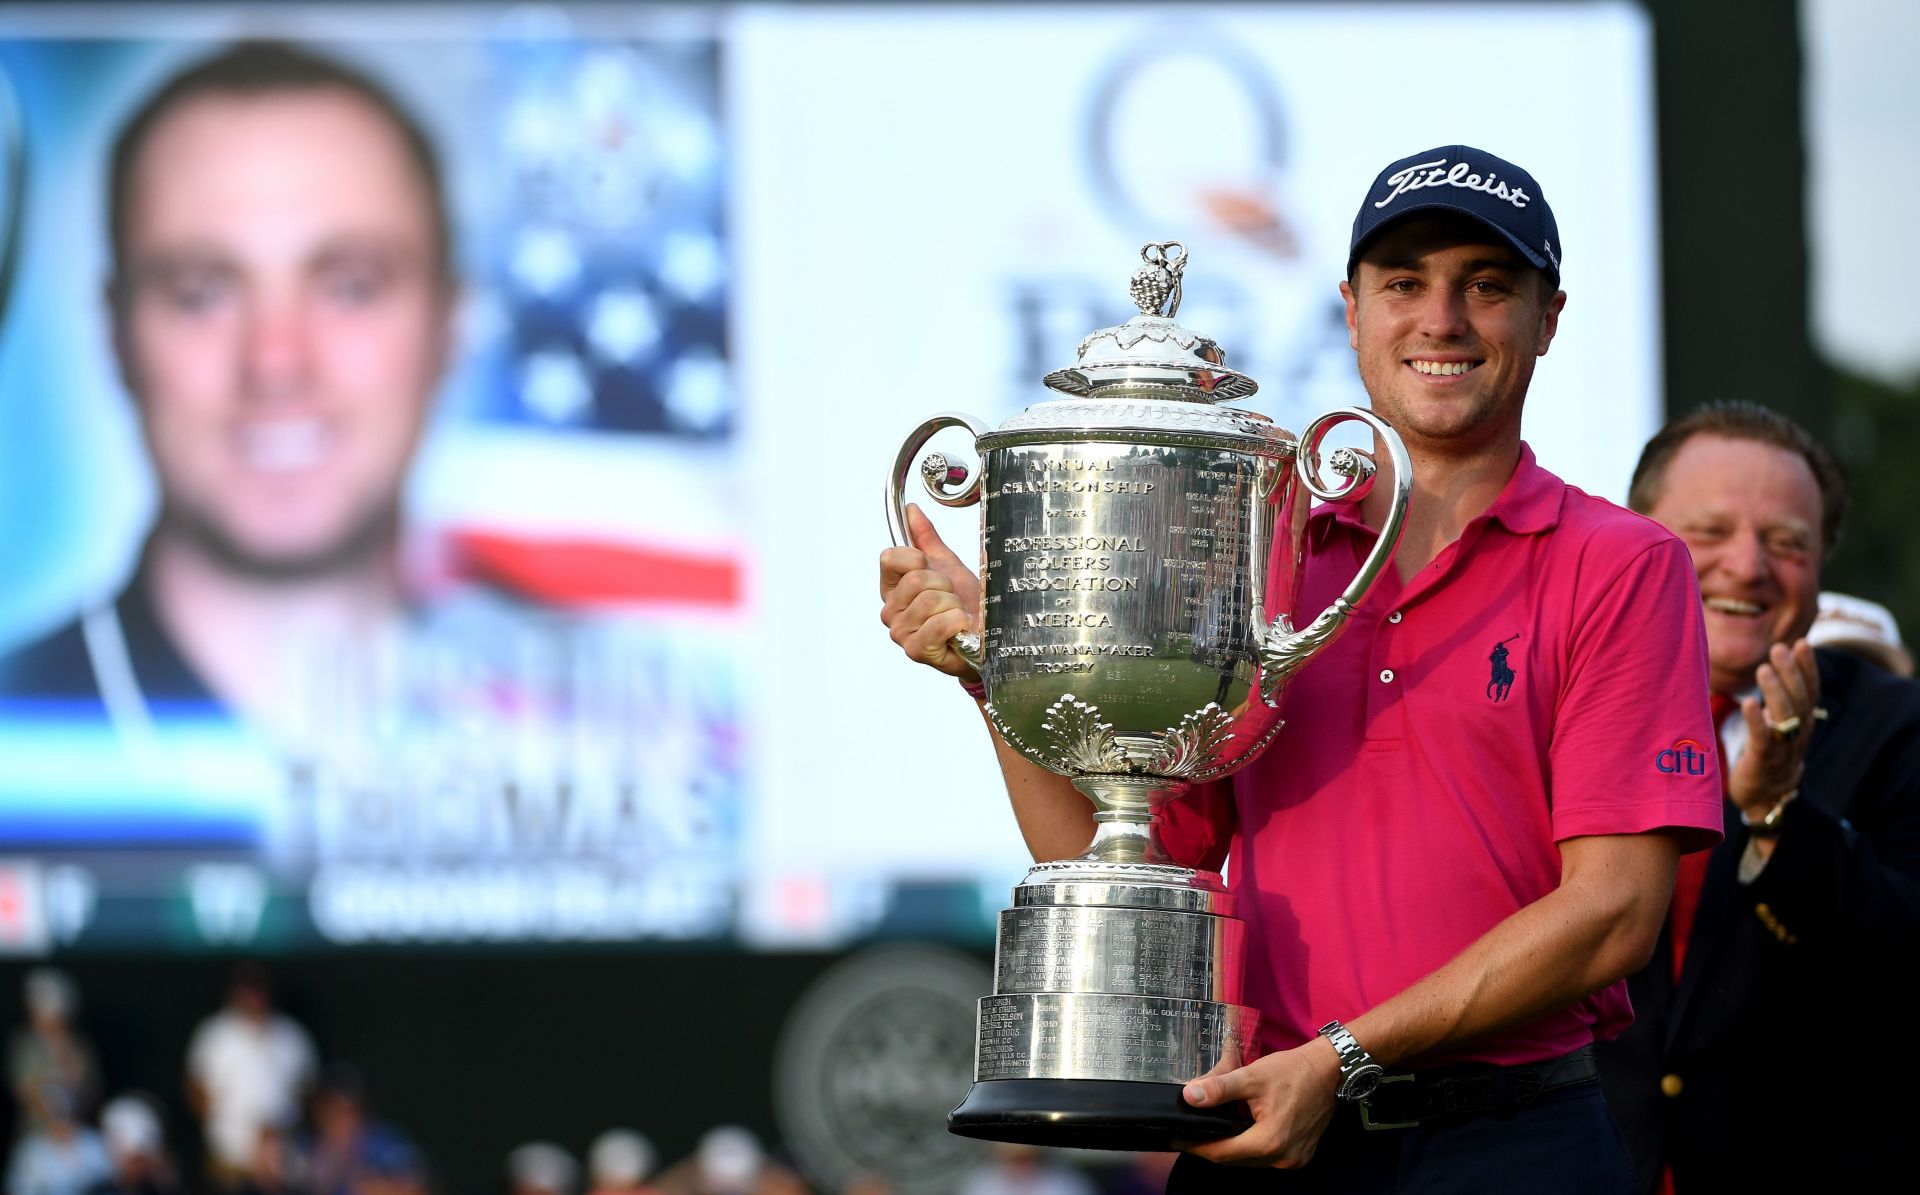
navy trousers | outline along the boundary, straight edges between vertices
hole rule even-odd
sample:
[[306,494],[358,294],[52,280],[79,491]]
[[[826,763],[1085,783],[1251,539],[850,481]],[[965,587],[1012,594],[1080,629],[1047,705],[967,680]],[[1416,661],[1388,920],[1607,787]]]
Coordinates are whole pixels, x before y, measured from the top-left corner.
[[1184,1154],[1168,1178],[1167,1195],[1350,1195],[1503,1195],[1540,1192],[1555,1195],[1628,1195],[1632,1185],[1623,1141],[1596,1078],[1546,1092],[1532,1103],[1504,1111],[1435,1118],[1412,1128],[1365,1131],[1357,1108],[1341,1105],[1309,1164],[1293,1170],[1220,1166]]

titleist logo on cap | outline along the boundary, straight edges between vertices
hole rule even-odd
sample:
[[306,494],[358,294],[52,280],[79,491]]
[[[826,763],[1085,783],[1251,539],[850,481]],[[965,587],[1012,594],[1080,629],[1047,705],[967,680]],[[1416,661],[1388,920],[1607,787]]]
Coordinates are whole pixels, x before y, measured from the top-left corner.
[[1473,173],[1470,164],[1461,160],[1448,168],[1446,158],[1408,166],[1390,175],[1387,180],[1394,188],[1390,194],[1373,204],[1376,209],[1384,208],[1405,192],[1443,185],[1483,192],[1509,202],[1516,208],[1525,208],[1533,197],[1527,194],[1523,188],[1496,181],[1496,177],[1491,171],[1485,175]]

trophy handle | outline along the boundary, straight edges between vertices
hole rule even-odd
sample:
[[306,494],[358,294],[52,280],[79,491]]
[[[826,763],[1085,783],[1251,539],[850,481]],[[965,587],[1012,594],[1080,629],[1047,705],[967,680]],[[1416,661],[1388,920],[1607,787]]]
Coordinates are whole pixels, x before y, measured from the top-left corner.
[[[965,427],[976,442],[991,429],[968,415],[945,411],[924,421],[907,437],[898,454],[887,480],[885,496],[887,518],[893,544],[900,547],[914,547],[907,531],[905,513],[905,489],[914,468],[914,457],[934,435],[951,427]],[[932,452],[918,463],[918,473],[930,497],[947,507],[967,507],[980,502],[984,470],[971,476],[966,465],[952,463],[944,453]],[[979,671],[985,666],[979,633],[967,630],[949,640],[953,650]]]
[[1287,680],[1317,652],[1337,637],[1391,560],[1402,531],[1411,490],[1412,476],[1409,458],[1398,434],[1373,412],[1359,408],[1341,408],[1319,416],[1304,430],[1295,464],[1300,479],[1313,496],[1328,502],[1355,503],[1371,492],[1377,469],[1375,461],[1350,449],[1338,449],[1328,461],[1330,468],[1348,480],[1336,489],[1322,486],[1316,470],[1319,445],[1329,430],[1343,422],[1356,420],[1370,425],[1391,460],[1394,488],[1390,507],[1375,544],[1348,587],[1308,626],[1296,632],[1283,611],[1265,631],[1259,646],[1261,694],[1267,706],[1278,708],[1280,694]]

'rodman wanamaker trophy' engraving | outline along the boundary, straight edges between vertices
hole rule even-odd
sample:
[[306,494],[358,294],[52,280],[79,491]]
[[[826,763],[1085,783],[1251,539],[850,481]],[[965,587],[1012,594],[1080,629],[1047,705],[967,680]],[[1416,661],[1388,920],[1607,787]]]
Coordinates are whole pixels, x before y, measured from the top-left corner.
[[[1225,776],[1257,757],[1278,732],[1286,680],[1334,637],[1392,557],[1412,480],[1403,446],[1383,420],[1356,408],[1318,417],[1297,441],[1262,415],[1217,405],[1255,393],[1255,381],[1226,367],[1218,344],[1175,323],[1186,251],[1175,242],[1145,246],[1131,289],[1141,315],[1085,338],[1076,364],[1048,375],[1045,384],[1065,396],[1037,403],[993,431],[959,413],[934,416],[908,436],[888,480],[886,499],[893,541],[905,545],[904,488],[916,470],[934,500],[952,507],[983,502],[981,629],[953,641],[984,679],[992,725],[1025,758],[1065,776],[1095,804],[1096,836],[1082,857],[1034,866],[999,919],[994,992],[979,1002],[975,1083],[948,1123],[956,1134],[1029,1143],[1146,1150],[1239,1132],[1249,1123],[1245,1109],[1190,1109],[1179,1094],[1185,1081],[1253,1059],[1257,1012],[1240,1004],[1243,926],[1218,875],[1176,866],[1154,838],[1155,811],[1196,784]],[[1353,419],[1367,424],[1392,463],[1393,495],[1381,533],[1359,573],[1335,602],[1301,626],[1297,609],[1309,499],[1358,502],[1376,478],[1371,457],[1343,448],[1326,462],[1344,480],[1328,486],[1318,474],[1320,441],[1332,427]],[[936,453],[914,462],[934,434],[954,426],[973,433],[981,465],[976,474]]]

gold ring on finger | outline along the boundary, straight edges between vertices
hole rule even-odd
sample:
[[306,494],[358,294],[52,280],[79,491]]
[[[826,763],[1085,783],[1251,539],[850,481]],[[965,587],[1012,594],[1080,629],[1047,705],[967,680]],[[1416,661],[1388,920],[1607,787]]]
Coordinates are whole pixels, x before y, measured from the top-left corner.
[[1775,738],[1782,741],[1788,741],[1795,737],[1801,729],[1802,721],[1798,714],[1779,721],[1768,721],[1768,727]]

